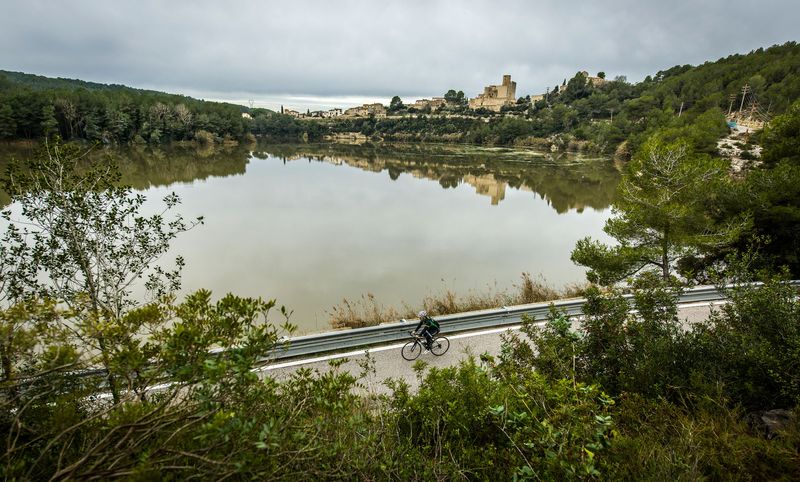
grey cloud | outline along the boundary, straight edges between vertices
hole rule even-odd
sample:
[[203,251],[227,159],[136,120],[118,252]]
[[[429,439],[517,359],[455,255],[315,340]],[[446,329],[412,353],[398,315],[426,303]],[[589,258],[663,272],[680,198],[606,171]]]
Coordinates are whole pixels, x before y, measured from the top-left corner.
[[605,2],[455,1],[229,1],[123,1],[77,0],[69,2],[21,1],[5,6],[0,25],[0,68],[153,88],[210,93],[243,92],[255,95],[357,95],[383,97],[440,94],[452,87],[473,95],[505,73],[511,73],[518,82],[518,93],[538,93],[583,69],[627,76],[633,81],[676,64],[697,63],[797,38],[798,3],[788,0],[767,0],[754,9],[752,2],[729,0],[656,2],[611,0]]

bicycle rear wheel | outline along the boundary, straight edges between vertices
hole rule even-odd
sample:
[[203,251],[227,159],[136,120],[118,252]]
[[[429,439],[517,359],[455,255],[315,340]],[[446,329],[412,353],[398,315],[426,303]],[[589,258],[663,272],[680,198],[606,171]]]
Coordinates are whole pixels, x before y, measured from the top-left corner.
[[409,342],[402,347],[401,351],[401,355],[405,360],[412,361],[416,359],[421,354],[422,350],[422,345],[418,341],[414,340]]
[[431,351],[435,356],[440,356],[447,352],[449,348],[450,344],[449,340],[445,336],[441,336],[434,339],[432,343]]

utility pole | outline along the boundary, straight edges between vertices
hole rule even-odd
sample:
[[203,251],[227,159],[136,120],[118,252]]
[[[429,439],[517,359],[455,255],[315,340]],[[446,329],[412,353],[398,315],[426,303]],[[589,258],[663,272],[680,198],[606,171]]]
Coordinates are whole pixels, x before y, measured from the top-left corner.
[[737,96],[737,94],[730,94],[729,99],[730,100],[728,113],[727,114],[728,118],[731,115],[732,109],[733,104]]
[[610,109],[611,117],[610,121],[613,125],[613,117],[614,109],[612,109],[614,108]]
[[740,105],[739,112],[741,112],[743,105],[745,101],[746,96],[750,91],[750,87],[747,83],[743,86],[742,91],[742,100]]
[[684,103],[682,100],[680,107],[678,117],[680,117],[681,116],[684,105]]

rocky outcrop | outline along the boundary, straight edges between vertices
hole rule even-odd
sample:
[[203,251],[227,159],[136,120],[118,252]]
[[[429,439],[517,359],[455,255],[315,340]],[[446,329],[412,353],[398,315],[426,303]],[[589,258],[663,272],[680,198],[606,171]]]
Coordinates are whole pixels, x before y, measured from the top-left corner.
[[770,439],[777,437],[784,430],[794,423],[796,417],[793,411],[784,409],[775,409],[771,410],[751,413],[748,417],[748,421],[750,425],[756,432],[760,433]]

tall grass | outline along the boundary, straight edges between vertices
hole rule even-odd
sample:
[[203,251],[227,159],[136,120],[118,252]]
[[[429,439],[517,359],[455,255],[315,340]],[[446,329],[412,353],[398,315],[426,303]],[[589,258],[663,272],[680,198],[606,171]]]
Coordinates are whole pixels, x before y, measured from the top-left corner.
[[355,300],[343,299],[341,303],[335,306],[328,312],[330,325],[334,328],[358,328],[396,321],[402,318],[416,318],[418,310],[424,309],[433,316],[465,312],[568,298],[581,296],[589,284],[570,284],[559,290],[552,287],[541,277],[534,279],[528,272],[522,272],[519,284],[514,284],[511,289],[501,289],[490,285],[483,291],[471,290],[464,294],[459,294],[445,286],[440,292],[430,294],[414,306],[404,302],[400,308],[384,305],[378,302],[373,294],[369,293]]

